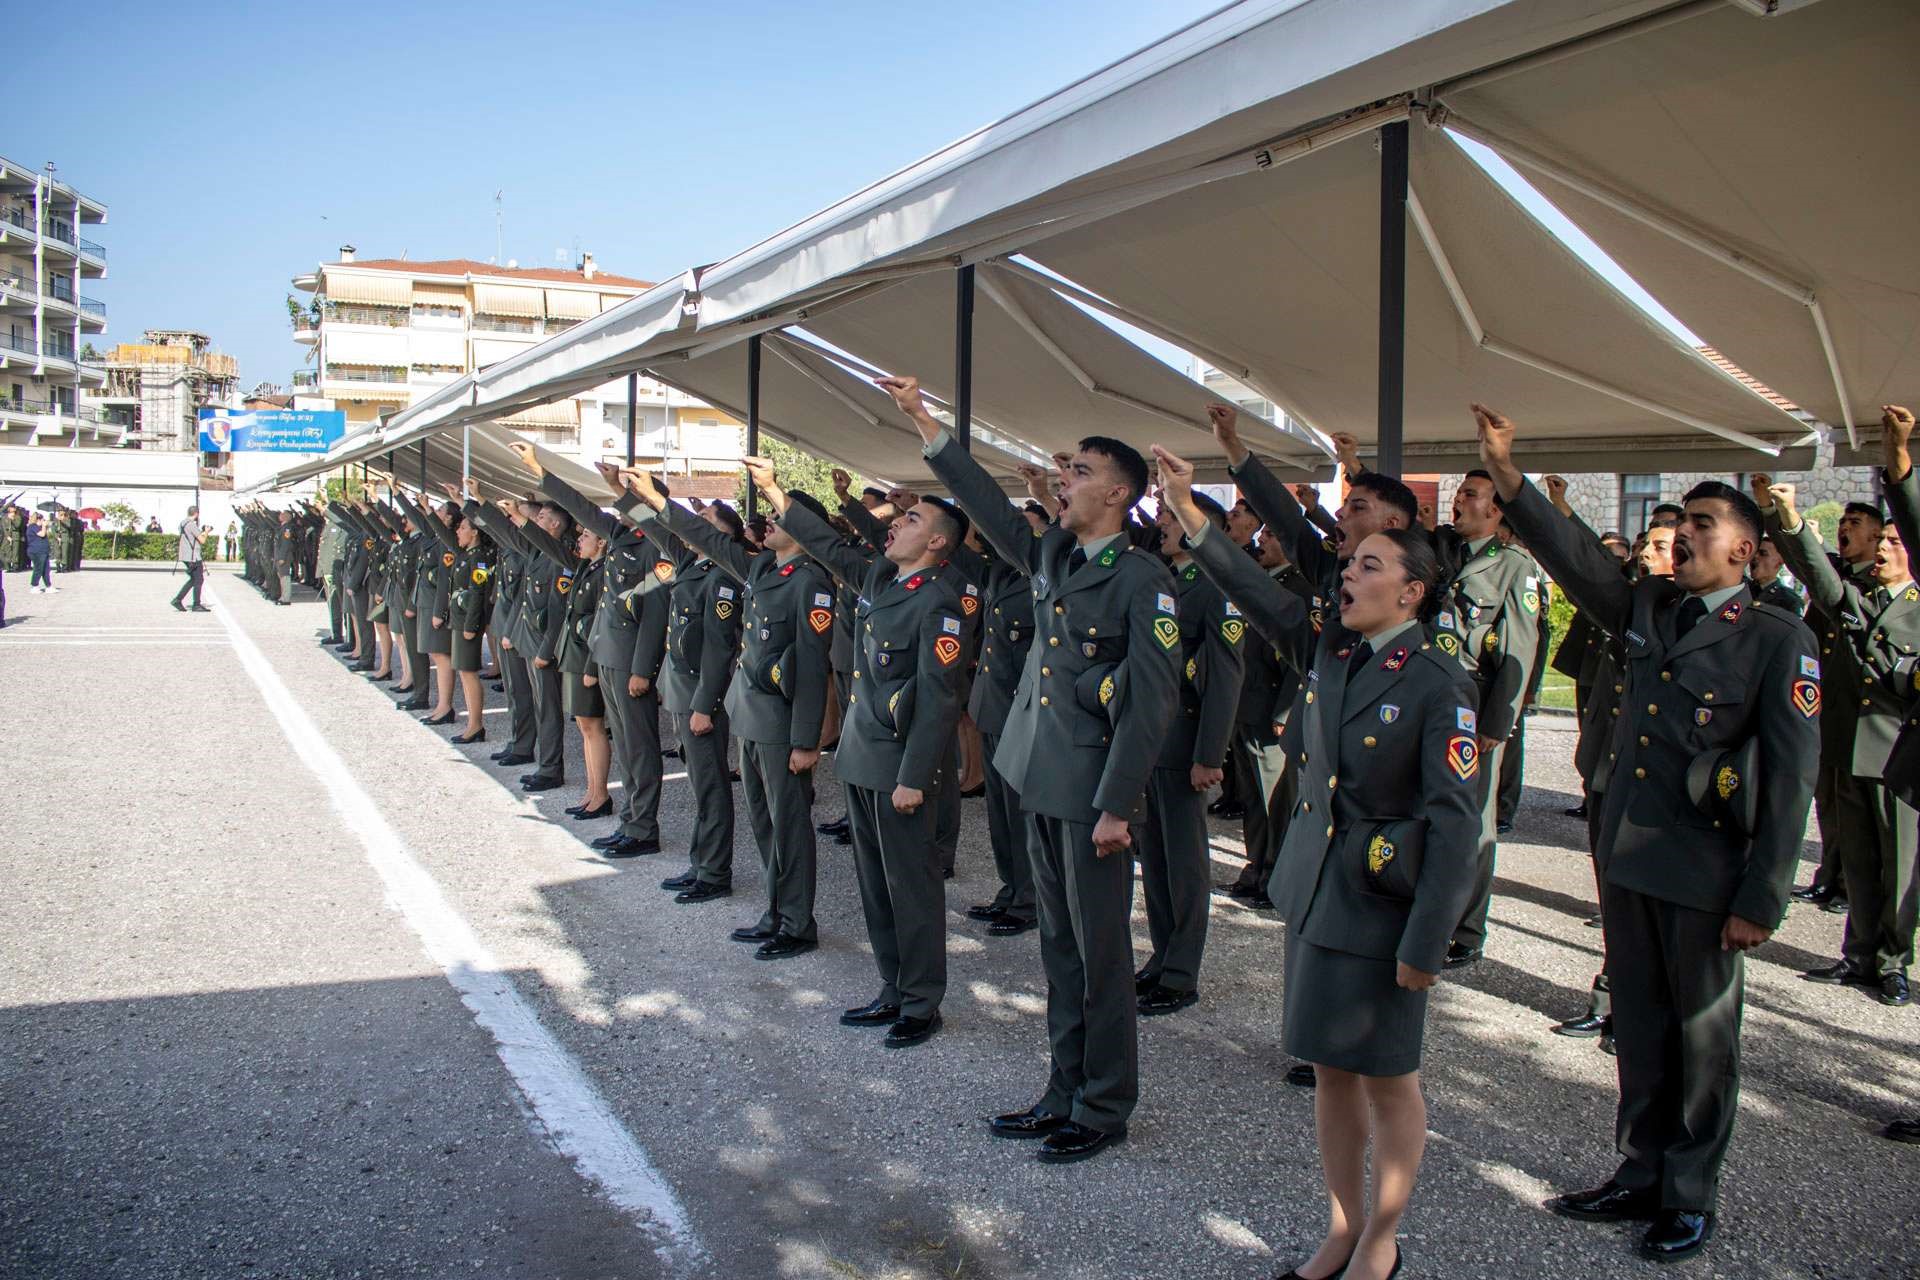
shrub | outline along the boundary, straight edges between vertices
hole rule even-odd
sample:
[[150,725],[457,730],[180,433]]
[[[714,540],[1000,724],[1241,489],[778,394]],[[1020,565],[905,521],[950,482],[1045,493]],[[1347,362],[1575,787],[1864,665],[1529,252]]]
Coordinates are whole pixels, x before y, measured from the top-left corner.
[[[89,529],[85,536],[82,561],[174,561],[178,553],[178,535],[174,533],[114,533]],[[217,538],[209,538],[205,548],[207,560],[217,560]]]

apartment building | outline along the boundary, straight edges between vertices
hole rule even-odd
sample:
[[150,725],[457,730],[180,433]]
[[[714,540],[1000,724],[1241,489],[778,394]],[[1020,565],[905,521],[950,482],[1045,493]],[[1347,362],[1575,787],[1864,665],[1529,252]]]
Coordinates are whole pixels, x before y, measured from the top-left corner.
[[237,360],[213,349],[208,334],[184,330],[146,330],[142,342],[116,344],[100,358],[105,374],[104,386],[86,393],[82,406],[96,408],[102,422],[120,433],[120,442],[127,447],[181,451],[196,450],[198,410],[203,407],[230,404],[239,384]]
[[82,401],[84,393],[103,384],[106,371],[87,356],[88,338],[106,329],[106,307],[84,292],[90,282],[105,277],[106,248],[81,234],[82,229],[106,220],[107,207],[57,180],[53,164],[36,170],[0,157],[0,446],[87,446],[119,444],[120,431]]

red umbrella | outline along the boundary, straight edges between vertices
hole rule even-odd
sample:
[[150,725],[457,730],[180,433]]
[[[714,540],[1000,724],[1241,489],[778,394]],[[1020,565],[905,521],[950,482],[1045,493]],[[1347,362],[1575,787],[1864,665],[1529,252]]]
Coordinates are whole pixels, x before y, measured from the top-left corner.
[[82,520],[96,520],[103,519],[105,515],[104,511],[98,508],[92,507],[82,509],[77,513]]

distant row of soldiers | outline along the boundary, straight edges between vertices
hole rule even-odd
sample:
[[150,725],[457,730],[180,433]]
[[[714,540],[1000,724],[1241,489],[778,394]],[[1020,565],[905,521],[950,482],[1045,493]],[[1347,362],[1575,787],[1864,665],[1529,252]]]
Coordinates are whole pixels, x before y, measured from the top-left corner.
[[[51,568],[59,572],[76,572],[83,560],[86,529],[85,523],[76,510],[57,505],[49,514],[45,534],[49,544]],[[29,567],[25,531],[32,515],[17,503],[7,502],[0,510],[0,565],[9,571],[26,571]]]

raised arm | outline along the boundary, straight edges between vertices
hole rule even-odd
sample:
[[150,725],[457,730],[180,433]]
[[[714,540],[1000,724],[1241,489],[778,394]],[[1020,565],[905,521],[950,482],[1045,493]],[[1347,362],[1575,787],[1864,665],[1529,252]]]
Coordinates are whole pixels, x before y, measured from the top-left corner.
[[463,516],[471,520],[500,546],[520,554],[531,554],[533,549],[520,530],[504,512],[476,499],[470,499],[463,505]]
[[663,526],[687,545],[713,561],[722,571],[744,584],[750,577],[753,565],[760,553],[750,551],[694,513],[669,498],[645,472],[623,468],[620,475],[633,495],[653,511],[656,523]]
[[1025,516],[1011,504],[991,477],[926,409],[916,378],[880,378],[876,383],[892,397],[897,405],[914,423],[925,445],[925,454],[936,476],[948,487],[955,500],[981,534],[1001,556],[1030,575],[1038,566],[1042,540],[1036,537]]
[[857,534],[876,552],[884,550],[889,528],[858,500],[846,499],[841,504],[841,514],[852,526]]
[[579,566],[579,558],[565,547],[535,521],[529,520],[518,529],[529,548],[549,559],[565,571],[571,573]]
[[874,555],[846,545],[837,533],[811,510],[802,504],[787,502],[775,507],[779,524],[790,535],[837,580],[855,591],[864,590],[876,564]]
[[1633,587],[1621,574],[1618,561],[1596,540],[1560,513],[1523,475],[1512,462],[1513,425],[1505,418],[1482,405],[1474,405],[1482,457],[1493,480],[1505,517],[1533,556],[1575,604],[1590,615],[1594,623],[1612,635],[1623,635],[1631,615]]
[[1793,505],[1794,485],[1774,485],[1766,474],[1757,474],[1751,479],[1756,500],[1765,495],[1761,507],[1764,520],[1786,565],[1807,588],[1811,598],[1830,614],[1840,609],[1848,591],[1848,585],[1829,560],[1813,526],[1801,518]]
[[1888,405],[1883,407],[1882,436],[1884,463],[1883,487],[1892,517],[1910,557],[1920,553],[1920,478],[1916,478],[1909,451],[1909,444],[1915,425],[1915,414],[1904,406]]
[[1210,427],[1229,460],[1229,472],[1251,509],[1283,538],[1290,557],[1313,582],[1323,581],[1329,556],[1320,528],[1310,520],[1292,493],[1250,451],[1237,435],[1238,409],[1230,405],[1218,403],[1207,406]]
[[619,541],[625,531],[621,521],[603,509],[550,471],[541,470],[539,482],[541,491],[563,508],[580,524],[610,544]]

